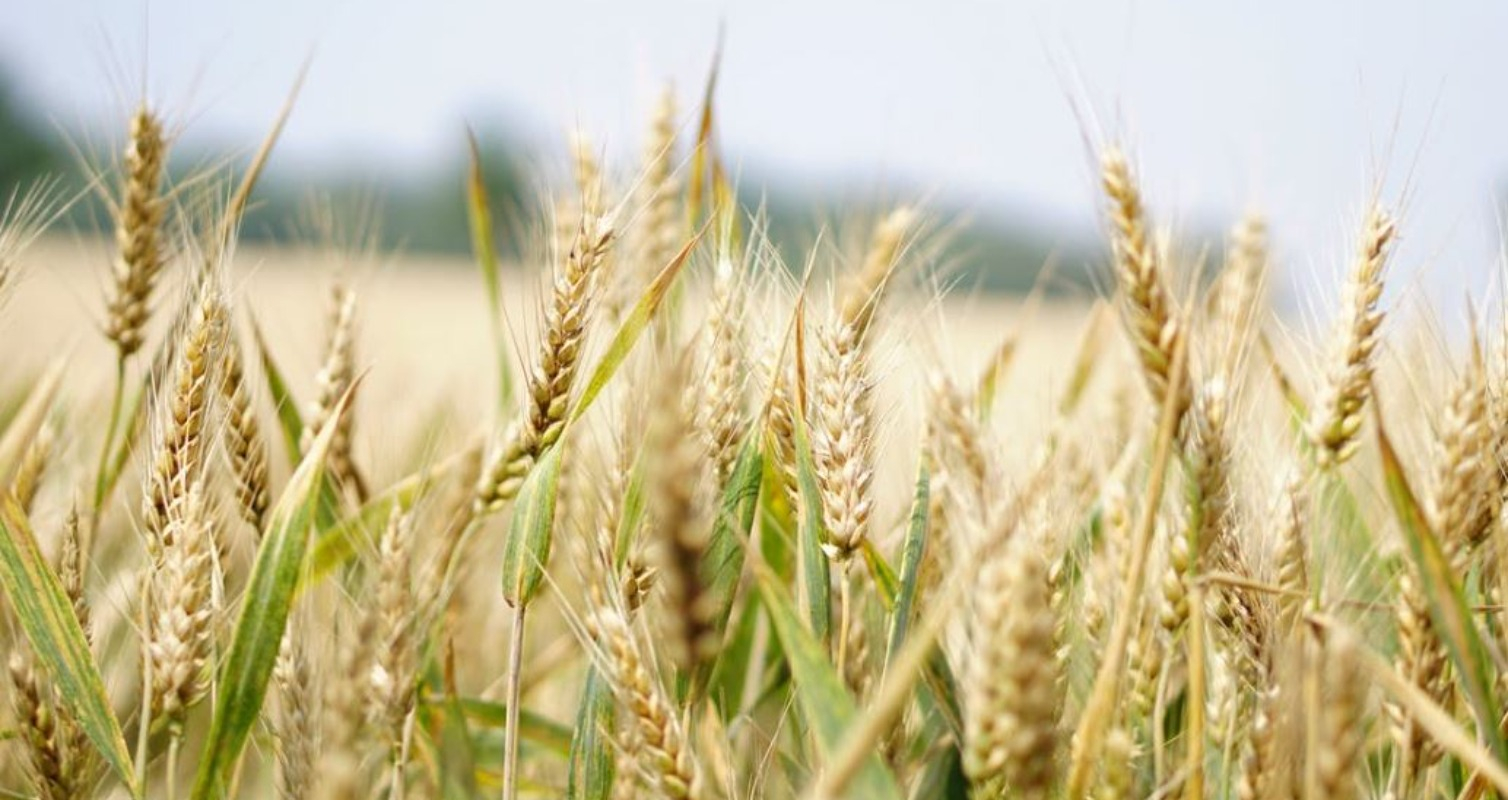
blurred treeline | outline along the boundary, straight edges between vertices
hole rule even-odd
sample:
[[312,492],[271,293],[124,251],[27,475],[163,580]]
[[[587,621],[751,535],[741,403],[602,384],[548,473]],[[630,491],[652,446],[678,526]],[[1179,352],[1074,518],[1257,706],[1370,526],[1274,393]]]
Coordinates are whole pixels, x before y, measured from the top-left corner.
[[[297,223],[312,197],[338,210],[367,209],[378,216],[371,228],[376,245],[409,253],[465,254],[470,248],[463,189],[467,166],[465,141],[458,130],[456,156],[451,162],[417,174],[358,165],[339,167],[314,175],[289,173],[278,168],[276,154],[242,228],[243,241],[284,241],[308,230]],[[1096,246],[1079,233],[1015,222],[1001,214],[962,213],[933,198],[925,208],[935,221],[936,258],[943,279],[967,289],[1021,293],[1032,287],[1045,263],[1054,260],[1061,265],[1048,289],[1076,288],[1085,284],[1086,265],[1098,260]],[[874,216],[885,210],[866,193],[844,187],[771,180],[745,172],[739,180],[745,206],[765,209],[772,237],[793,269],[799,269],[823,225]],[[498,220],[499,246],[506,257],[523,257],[519,243],[541,240],[530,234],[544,229],[540,153],[506,126],[496,125],[476,131],[485,177]],[[86,187],[87,172],[63,133],[26,104],[14,86],[0,74],[0,202],[41,178],[60,177],[66,190]],[[59,224],[68,229],[97,233],[110,228],[105,206],[93,193],[88,193]],[[169,169],[178,182],[221,160],[224,153],[176,149]],[[89,153],[89,159],[108,165],[116,160],[114,153]]]

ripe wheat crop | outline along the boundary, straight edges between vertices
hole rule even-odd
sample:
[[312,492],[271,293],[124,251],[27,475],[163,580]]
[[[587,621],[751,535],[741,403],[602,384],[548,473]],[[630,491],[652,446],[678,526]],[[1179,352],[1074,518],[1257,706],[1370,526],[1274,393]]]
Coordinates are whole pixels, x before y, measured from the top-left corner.
[[[918,204],[901,204],[816,244],[803,264],[785,264],[759,211],[740,207],[717,150],[710,107],[689,141],[670,92],[656,105],[640,164],[605,165],[584,141],[573,149],[574,183],[554,198],[524,271],[500,264],[479,164],[463,184],[489,335],[432,353],[488,378],[479,416],[421,408],[371,392],[368,378],[405,368],[371,347],[373,330],[407,330],[402,308],[368,312],[362,271],[331,268],[316,369],[296,377],[247,296],[235,232],[288,109],[249,166],[174,184],[164,170],[175,142],[158,109],[143,104],[123,123],[117,170],[98,177],[115,223],[90,340],[35,376],[0,367],[0,643],[7,658],[0,728],[0,796],[49,798],[810,798],[1478,798],[1508,793],[1508,625],[1501,614],[1508,573],[1508,325],[1475,317],[1450,357],[1426,365],[1386,286],[1406,223],[1383,197],[1359,197],[1330,331],[1303,337],[1267,303],[1286,257],[1259,214],[1237,221],[1211,270],[1179,249],[1146,197],[1129,148],[1099,148],[1105,288],[1055,362],[1048,411],[1026,375],[1030,303],[985,341],[953,338],[937,287],[946,231]],[[47,264],[31,246],[57,216],[59,187],[50,183],[17,192],[0,216],[0,292]]]

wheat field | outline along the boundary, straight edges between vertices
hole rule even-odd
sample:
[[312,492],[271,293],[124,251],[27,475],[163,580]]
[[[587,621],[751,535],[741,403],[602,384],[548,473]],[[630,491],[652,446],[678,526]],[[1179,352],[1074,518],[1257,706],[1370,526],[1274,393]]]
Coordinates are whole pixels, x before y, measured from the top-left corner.
[[1099,142],[1105,277],[1101,296],[1009,300],[950,292],[944,230],[920,204],[854,218],[795,265],[781,259],[758,212],[734,204],[707,109],[695,140],[680,141],[670,94],[647,127],[641,163],[603,164],[577,145],[572,185],[559,187],[521,264],[497,262],[494,213],[479,179],[466,182],[474,258],[448,261],[377,252],[333,235],[297,248],[236,247],[237,227],[278,129],[251,162],[174,186],[159,109],[144,105],[123,123],[115,165],[99,176],[115,226],[106,239],[49,228],[64,195],[52,184],[17,191],[0,220],[0,327],[8,347],[0,376],[0,612],[8,701],[0,717],[0,797],[569,798],[1482,798],[1508,792],[1507,633],[1499,611],[1508,569],[1508,327],[1484,311],[1457,342],[1385,291],[1401,223],[1388,197],[1363,196],[1331,314],[1314,324],[1277,315],[1270,298],[1283,272],[1260,214],[1235,221],[1221,253],[1187,253],[1161,224],[1177,210],[1145,207],[1130,143]]

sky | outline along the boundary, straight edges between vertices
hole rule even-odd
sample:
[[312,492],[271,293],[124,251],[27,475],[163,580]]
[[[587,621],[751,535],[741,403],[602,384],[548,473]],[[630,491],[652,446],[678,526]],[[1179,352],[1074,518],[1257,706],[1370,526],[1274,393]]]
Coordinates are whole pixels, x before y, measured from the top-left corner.
[[1250,207],[1270,217],[1278,254],[1297,284],[1332,285],[1346,263],[1366,201],[1375,194],[1402,213],[1399,269],[1447,295],[1481,294],[1494,284],[1501,249],[1497,194],[1508,185],[1508,103],[1503,102],[1508,4],[1489,2],[1180,2],[1053,0],[994,2],[861,0],[714,2],[618,2],[459,0],[152,0],[1,0],[0,61],[58,124],[109,129],[141,92],[178,113],[188,138],[251,147],[262,135],[304,59],[312,54],[310,77],[277,157],[284,170],[307,169],[334,162],[377,172],[456,162],[465,122],[505,118],[549,141],[579,127],[623,167],[631,164],[655,96],[667,80],[679,89],[688,136],[695,102],[722,28],[726,45],[718,97],[721,142],[734,165],[792,180],[844,181],[891,196],[893,187],[1061,229],[1085,229],[1099,219],[1091,146],[1123,141],[1140,169],[1155,218],[1179,224],[1224,227]]

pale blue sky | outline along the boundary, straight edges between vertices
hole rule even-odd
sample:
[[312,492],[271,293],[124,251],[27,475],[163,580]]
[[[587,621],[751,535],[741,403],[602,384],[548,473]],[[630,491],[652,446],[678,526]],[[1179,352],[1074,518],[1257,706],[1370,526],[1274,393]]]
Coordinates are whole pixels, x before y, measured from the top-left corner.
[[1330,2],[899,2],[848,0],[825,2],[484,2],[480,0],[265,0],[253,3],[194,0],[0,0],[10,8],[0,29],[0,56],[60,123],[100,125],[139,89],[146,62],[149,92],[189,119],[191,136],[250,144],[260,135],[306,53],[315,48],[314,68],[279,157],[283,166],[310,166],[333,156],[374,169],[457,157],[462,120],[496,110],[547,134],[580,124],[616,154],[633,154],[650,102],[663,78],[673,79],[690,105],[708,63],[719,23],[728,31],[720,101],[723,143],[733,160],[792,176],[844,177],[870,187],[897,178],[977,206],[1023,209],[1058,224],[1091,225],[1097,203],[1078,110],[1091,116],[1091,132],[1124,136],[1145,172],[1154,207],[1175,218],[1222,224],[1252,202],[1269,212],[1290,266],[1336,271],[1373,178],[1386,177],[1385,198],[1407,190],[1404,261],[1430,264],[1431,286],[1459,295],[1462,275],[1481,289],[1499,247],[1494,192],[1508,182],[1507,3]]

